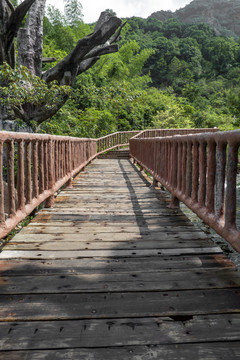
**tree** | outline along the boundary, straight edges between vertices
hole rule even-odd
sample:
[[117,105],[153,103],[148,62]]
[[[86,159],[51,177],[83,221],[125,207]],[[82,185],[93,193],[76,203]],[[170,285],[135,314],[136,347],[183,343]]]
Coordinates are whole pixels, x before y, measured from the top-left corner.
[[[20,85],[30,92],[33,91],[34,76],[42,80],[38,84],[42,91],[46,83],[49,88],[54,81],[54,89],[57,95],[56,86],[73,86],[77,76],[91,67],[97,62],[102,55],[113,53],[118,51],[118,46],[116,43],[119,39],[122,27],[124,26],[119,18],[107,12],[102,12],[96,25],[93,32],[89,35],[79,40],[73,50],[53,67],[42,73],[42,62],[49,59],[42,59],[43,27],[43,18],[46,0],[25,0],[15,8],[10,0],[0,0],[0,65],[9,64],[15,75],[15,68],[16,64],[15,55],[15,38],[17,33],[18,59],[18,64],[27,68],[32,76],[26,76],[25,69],[23,72],[25,75],[24,80]],[[13,107],[14,115],[15,118],[20,118],[30,125],[32,120],[39,124],[52,116],[61,108],[68,98],[70,92],[60,91],[61,95],[61,101],[57,101],[56,105],[43,104],[29,103],[29,98],[21,103],[17,102]],[[11,71],[5,66],[8,71],[4,79],[0,84],[5,90],[5,95],[9,83],[11,83],[12,75]],[[71,2],[76,8],[80,4],[75,0],[66,0],[66,11],[70,17]],[[22,28],[22,22],[27,14],[24,28]],[[79,20],[80,12],[74,20]]]

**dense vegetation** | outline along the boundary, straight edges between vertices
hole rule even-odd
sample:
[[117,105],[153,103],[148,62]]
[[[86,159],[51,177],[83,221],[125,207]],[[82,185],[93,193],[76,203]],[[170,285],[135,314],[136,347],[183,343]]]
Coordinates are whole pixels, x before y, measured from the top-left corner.
[[[122,38],[119,52],[102,57],[95,66],[79,76],[76,83],[70,99],[62,109],[49,121],[42,124],[37,130],[50,133],[89,137],[98,137],[119,130],[178,127],[218,127],[222,129],[233,129],[239,126],[240,122],[240,43],[236,39],[219,36],[208,26],[203,24],[198,25],[184,24],[175,19],[171,19],[164,22],[155,19],[129,18],[122,32]],[[78,39],[91,32],[94,26],[83,23],[80,10],[67,13],[63,17],[56,8],[50,7],[47,12],[44,22],[44,56],[53,56],[60,60],[72,49]]]

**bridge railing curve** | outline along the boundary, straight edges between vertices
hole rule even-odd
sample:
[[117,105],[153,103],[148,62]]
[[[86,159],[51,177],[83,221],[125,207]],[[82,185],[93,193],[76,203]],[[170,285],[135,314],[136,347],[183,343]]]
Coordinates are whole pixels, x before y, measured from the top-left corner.
[[39,134],[35,134],[7,132],[0,132],[0,170],[0,190],[0,238],[6,236],[14,227],[34,210],[39,205],[44,201],[47,208],[53,205],[55,192],[65,184],[71,186],[72,177],[97,155],[97,139],[81,139],[69,137],[55,136]]
[[163,186],[167,188],[172,195],[172,206],[177,206],[179,199],[194,212],[207,224],[232,245],[233,248],[240,252],[240,233],[237,228],[236,219],[236,196],[237,180],[238,152],[240,144],[240,130],[225,132],[220,132],[215,129],[208,129],[208,133],[166,136],[151,138],[144,138],[144,136],[136,137],[130,140],[130,155],[141,167],[145,169],[153,176],[155,183],[160,182]]
[[54,202],[54,193],[64,185],[71,186],[72,177],[75,175],[97,156],[102,153],[118,147],[129,145],[129,139],[133,136],[139,133],[139,131],[119,132],[97,139],[65,137],[40,134],[5,132],[0,132],[0,170],[0,203],[0,238],[4,237],[21,221],[45,200],[45,207],[51,207]]

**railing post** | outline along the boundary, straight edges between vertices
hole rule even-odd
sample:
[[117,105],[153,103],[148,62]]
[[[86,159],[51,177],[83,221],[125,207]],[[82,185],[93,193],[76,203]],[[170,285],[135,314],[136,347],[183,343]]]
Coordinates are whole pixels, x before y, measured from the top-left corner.
[[39,164],[39,192],[40,194],[44,192],[44,158],[44,142],[40,140],[38,148]]
[[3,141],[0,141],[0,224],[2,227],[5,223],[5,219],[4,204],[4,192],[3,175],[2,171],[3,167]]
[[7,177],[8,181],[9,203],[9,216],[12,217],[16,214],[15,203],[15,195],[14,176],[14,142],[12,139],[11,141],[7,143]]
[[18,209],[23,210],[25,204],[24,195],[24,186],[25,188],[24,181],[24,144],[23,140],[20,140],[18,143],[18,164],[17,181],[18,201]]
[[191,197],[192,191],[192,155],[192,145],[191,141],[188,141],[187,144],[187,156],[186,173],[186,195],[187,197]]
[[225,178],[226,158],[226,145],[220,144],[218,142],[217,146],[216,167],[216,194],[215,198],[216,204],[215,212],[217,217],[220,218],[223,216],[224,212],[224,194]]
[[194,142],[193,147],[193,171],[192,190],[192,199],[194,203],[197,203],[198,199],[198,195],[199,177],[199,148],[198,143]]
[[[172,145],[172,154],[171,152],[172,157],[171,162],[172,169],[171,176],[171,181],[172,185],[175,189],[177,188],[178,178],[178,162],[177,164],[178,156],[178,148],[180,143],[175,140]],[[178,209],[180,204],[178,198],[172,194],[171,197],[170,208],[176,208]]]
[[30,204],[32,199],[32,188],[31,169],[31,143],[30,141],[26,141],[25,144],[25,180],[26,178],[25,184],[25,188],[26,204]]
[[214,211],[215,202],[214,191],[215,184],[216,168],[216,145],[214,142],[210,141],[208,144],[207,168],[207,194],[206,207],[209,213],[213,213]]
[[66,184],[66,187],[71,188],[72,186],[72,157],[71,144],[71,140],[69,140],[67,144],[68,152],[68,172],[70,177]]
[[37,140],[34,140],[32,143],[32,152],[33,170],[33,197],[37,198],[39,194],[38,183],[38,158],[37,154],[38,150],[38,144]]
[[228,229],[236,229],[236,184],[237,174],[238,154],[238,150],[237,146],[233,144],[229,144],[228,154],[227,171],[227,181],[226,198],[225,221],[225,228]]
[[[52,189],[54,184],[53,181],[53,144],[52,140],[48,140],[47,144],[46,142],[46,147],[48,150],[48,183],[48,190],[50,190]],[[48,208],[52,207],[54,204],[54,195],[52,195],[46,199],[45,203],[45,207]]]
[[199,164],[199,172],[200,180],[199,193],[199,203],[200,207],[204,207],[205,206],[206,196],[206,165],[207,167],[206,158],[206,144],[203,142],[201,142],[200,145]]

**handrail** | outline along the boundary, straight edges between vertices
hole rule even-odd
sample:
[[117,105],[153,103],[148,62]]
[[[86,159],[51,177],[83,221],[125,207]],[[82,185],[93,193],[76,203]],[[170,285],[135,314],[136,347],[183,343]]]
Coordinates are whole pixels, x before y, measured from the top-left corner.
[[191,128],[189,129],[152,129],[144,130],[134,136],[134,138],[140,138],[159,137],[164,137],[168,136],[181,135],[194,134],[208,132],[216,132],[219,130],[216,128],[201,128],[195,129]]
[[97,141],[98,154],[100,154],[113,149],[129,145],[129,140],[134,136],[140,133],[140,131],[125,131],[121,132],[116,132],[100,138]]
[[[50,207],[53,205],[55,192],[63,185],[71,186],[72,177],[88,164],[97,154],[97,139],[82,139],[69,137],[22,133],[6,132],[0,132],[0,234],[0,238],[5,236],[21,221],[46,199],[45,206]],[[5,172],[5,180],[3,176],[3,165]]]
[[5,168],[5,178],[1,169],[0,172],[0,238],[4,237],[21,221],[45,200],[45,207],[51,207],[54,202],[54,195],[57,190],[65,184],[70,187],[74,176],[99,154],[117,147],[127,146],[131,137],[139,133],[139,131],[117,132],[98,139],[78,138],[40,134],[18,133],[4,131],[0,133],[0,169]]
[[[87,165],[91,161],[100,154],[115,148],[129,145],[130,138],[139,134],[144,137],[151,135],[154,131],[163,134],[163,130],[149,130],[147,131],[135,131],[117,132],[98,139],[89,139],[37,134],[6,132],[0,132],[0,169],[4,168],[5,174],[1,169],[0,174],[0,238],[6,236],[14,227],[34,210],[38,206],[45,200],[45,207],[51,207],[54,202],[54,195],[57,190],[65,184],[71,186],[72,177]],[[170,131],[179,133],[180,129]]]
[[190,135],[178,135],[166,137],[148,138],[135,138],[130,140],[130,155],[140,166],[148,171],[153,177],[155,183],[159,182],[168,189],[172,196],[172,205],[177,205],[179,199],[221,236],[230,243],[233,248],[240,252],[240,233],[237,228],[236,221],[236,190],[238,155],[238,151],[240,144],[240,130],[234,131],[196,134]]

